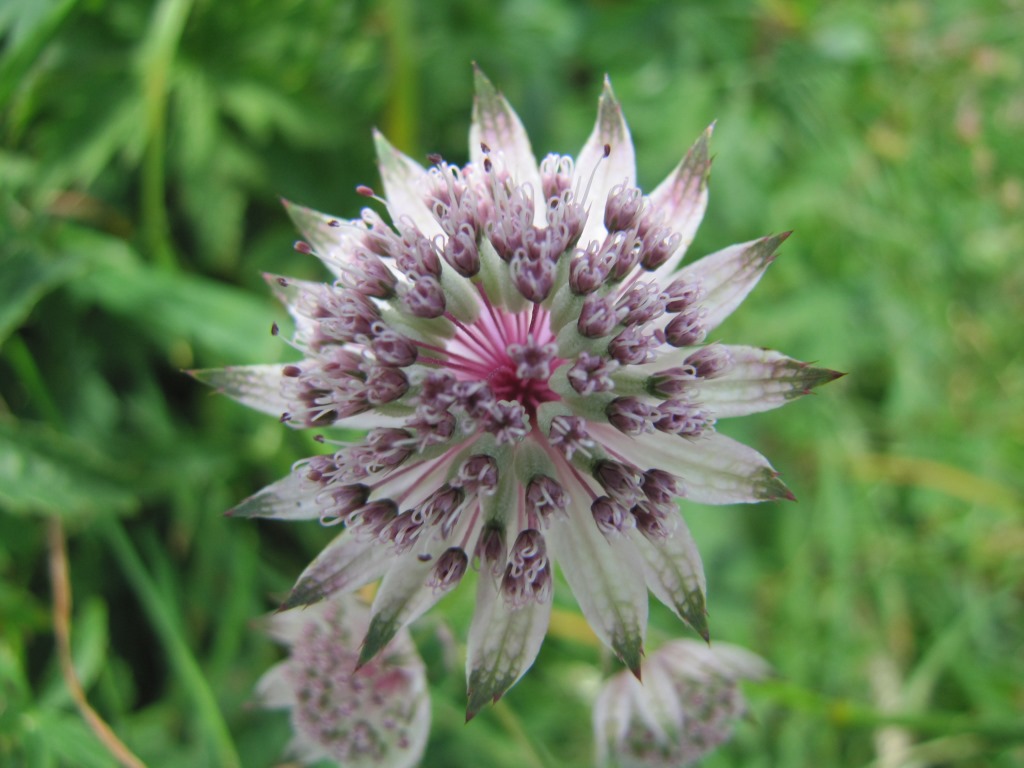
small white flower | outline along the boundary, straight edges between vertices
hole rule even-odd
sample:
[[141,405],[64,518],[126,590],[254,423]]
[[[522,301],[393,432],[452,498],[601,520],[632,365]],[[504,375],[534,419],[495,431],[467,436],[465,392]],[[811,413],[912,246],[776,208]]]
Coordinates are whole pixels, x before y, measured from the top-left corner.
[[717,643],[711,648],[697,641],[677,640],[666,644],[644,661],[641,667],[643,683],[627,672],[619,673],[606,681],[594,705],[593,720],[599,765],[620,768],[685,768],[732,737],[733,724],[745,711],[746,706],[738,688],[738,680],[762,678],[769,673],[768,665],[757,656],[739,647]]
[[386,208],[390,223],[369,207],[354,221],[343,221],[289,203],[286,207],[307,240],[298,247],[319,257],[336,277],[330,285],[272,276],[269,282],[290,310],[296,325],[293,344],[305,357],[296,363],[196,371],[197,378],[296,427],[371,427],[366,439],[299,463],[292,474],[238,505],[235,516],[344,523],[344,529],[302,574],[285,607],[309,604],[382,578],[361,657],[365,663],[401,628],[432,607],[472,566],[482,571],[468,651],[469,714],[502,695],[531,666],[545,634],[551,607],[553,561],[557,561],[595,633],[633,670],[639,669],[647,621],[648,589],[706,638],[705,583],[699,553],[677,509],[680,496],[705,505],[793,498],[763,455],[714,431],[714,421],[777,407],[840,375],[760,348],[703,343],[758,282],[786,234],[735,245],[679,268],[706,208],[710,127],[663,183],[647,196],[636,186],[633,144],[619,105],[606,81],[593,131],[576,159],[550,154],[538,165],[519,117],[478,70],[468,161],[461,169],[434,157],[428,170],[375,136],[385,199],[359,188]]
[[358,646],[369,624],[369,608],[352,595],[337,595],[304,609],[295,609],[274,614],[268,620],[268,631],[275,639],[289,647],[288,657],[265,673],[257,685],[258,702],[268,708],[289,708],[294,735],[287,752],[306,764],[329,758],[345,768],[410,768],[418,763],[424,752],[430,725],[430,703],[424,666],[406,630],[399,632],[375,659],[360,666]]

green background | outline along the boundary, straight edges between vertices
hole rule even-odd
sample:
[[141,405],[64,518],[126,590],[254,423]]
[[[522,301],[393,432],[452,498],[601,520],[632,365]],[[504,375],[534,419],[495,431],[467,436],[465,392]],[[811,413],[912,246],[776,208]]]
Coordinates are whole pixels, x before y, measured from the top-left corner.
[[[363,204],[353,187],[377,182],[370,132],[375,125],[415,158],[434,152],[464,162],[475,60],[518,109],[538,151],[576,152],[590,130],[603,75],[609,73],[634,135],[641,187],[652,190],[706,125],[716,119],[710,208],[690,253],[697,255],[768,233],[796,229],[761,285],[718,334],[723,341],[768,346],[850,375],[782,410],[719,425],[769,456],[800,502],[724,508],[683,506],[707,564],[712,636],[747,646],[770,661],[779,677],[745,689],[754,715],[706,766],[1015,766],[1024,764],[1024,484],[1024,358],[1021,351],[1024,230],[1024,8],[1018,0],[678,2],[238,0],[3,0],[0,23],[0,766],[106,766],[114,763],[82,723],[63,688],[54,654],[47,559],[48,518],[60,518],[68,537],[76,666],[95,708],[150,766],[274,766],[288,737],[287,718],[248,706],[254,682],[281,652],[253,627],[331,535],[318,526],[229,520],[220,513],[317,450],[310,438],[201,389],[181,369],[286,359],[290,351],[268,331],[284,315],[268,294],[260,272],[324,277],[314,260],[290,250],[295,237],[278,197],[351,218]],[[589,705],[601,677],[617,666],[572,619],[574,604],[562,583],[558,619],[534,669],[505,699],[465,727],[462,658],[473,594],[464,587],[416,626],[414,634],[430,666],[435,723],[425,766],[586,766],[592,763]],[[658,609],[652,617],[651,645],[688,631]]]

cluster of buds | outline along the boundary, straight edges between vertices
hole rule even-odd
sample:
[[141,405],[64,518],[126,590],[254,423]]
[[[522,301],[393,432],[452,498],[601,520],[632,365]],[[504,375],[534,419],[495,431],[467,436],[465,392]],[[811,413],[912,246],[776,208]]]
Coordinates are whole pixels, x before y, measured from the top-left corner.
[[647,658],[642,666],[643,683],[628,673],[616,674],[605,683],[594,706],[593,717],[596,746],[600,765],[621,768],[686,768],[729,739],[736,721],[745,711],[746,706],[738,686],[739,681],[761,679],[770,671],[762,659],[739,647],[718,643],[711,647],[692,640],[676,640],[666,644]]
[[287,752],[305,764],[329,759],[346,768],[410,768],[420,761],[429,735],[430,707],[425,668],[407,632],[400,632],[377,658],[361,666],[358,662],[358,644],[369,623],[369,608],[353,596],[339,596],[304,610],[283,611],[266,619],[269,634],[288,648],[287,658],[266,672],[258,684],[256,695],[259,705],[272,709],[287,708],[290,712],[293,736]]

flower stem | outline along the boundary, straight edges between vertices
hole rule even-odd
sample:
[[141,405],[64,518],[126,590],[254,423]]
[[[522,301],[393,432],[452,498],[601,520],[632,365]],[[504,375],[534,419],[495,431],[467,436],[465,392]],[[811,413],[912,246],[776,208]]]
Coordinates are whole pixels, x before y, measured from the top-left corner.
[[62,523],[58,517],[51,517],[48,521],[49,566],[53,599],[52,607],[55,639],[63,679],[77,708],[90,729],[122,767],[129,768],[145,768],[145,764],[127,747],[89,703],[75,669],[72,658],[70,636],[72,596],[68,571],[66,540]]
[[1024,726],[1019,719],[985,719],[952,712],[897,713],[883,712],[847,699],[832,698],[795,684],[778,680],[745,683],[745,689],[753,700],[759,698],[777,703],[790,709],[820,715],[839,727],[868,727],[899,726],[922,734],[946,736],[956,734],[971,733],[999,741],[1019,742],[1024,739]]
[[142,169],[141,192],[142,234],[150,258],[158,265],[167,268],[175,267],[175,259],[169,240],[169,225],[166,208],[166,151],[167,109],[173,60],[191,7],[191,0],[162,0],[152,17],[150,28],[140,53],[140,66],[146,118],[147,142]]

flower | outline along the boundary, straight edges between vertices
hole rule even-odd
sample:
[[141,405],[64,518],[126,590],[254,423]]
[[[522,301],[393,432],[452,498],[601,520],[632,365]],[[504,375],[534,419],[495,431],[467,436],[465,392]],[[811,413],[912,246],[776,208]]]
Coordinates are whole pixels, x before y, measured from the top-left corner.
[[430,707],[425,668],[406,630],[398,633],[377,658],[357,668],[358,644],[369,623],[369,608],[352,595],[337,595],[307,609],[280,612],[268,618],[268,631],[275,639],[289,647],[289,657],[266,672],[257,684],[257,698],[265,708],[290,708],[294,737],[287,751],[306,764],[327,758],[349,768],[410,768],[422,758],[429,732]]
[[732,737],[732,725],[745,711],[746,706],[738,687],[738,680],[763,678],[769,671],[767,664],[759,657],[739,647],[717,643],[712,648],[691,640],[677,640],[667,643],[642,663],[643,685],[628,673],[619,673],[606,681],[594,705],[593,722],[599,764],[630,768],[682,768],[691,764]]
[[631,670],[639,670],[647,621],[648,589],[706,638],[705,585],[700,556],[677,508],[677,499],[714,504],[793,498],[764,456],[714,431],[715,420],[774,408],[840,375],[760,348],[704,342],[756,284],[787,235],[771,236],[726,248],[678,270],[706,207],[710,127],[660,186],[647,196],[635,186],[634,150],[621,109],[606,81],[593,131],[577,158],[549,154],[538,166],[517,113],[478,70],[468,163],[460,169],[433,155],[428,170],[375,135],[384,197],[363,186],[358,191],[386,211],[390,224],[373,207],[347,222],[286,202],[286,208],[306,238],[296,248],[319,257],[336,278],[330,285],[274,276],[267,279],[294,317],[299,362],[198,371],[197,378],[297,428],[370,427],[366,438],[299,462],[290,475],[249,498],[230,513],[241,517],[307,519],[345,527],[300,577],[284,607],[307,604],[382,578],[360,660],[369,661],[396,633],[453,589],[472,566],[480,572],[468,651],[469,715],[504,693],[532,664],[546,631],[551,607],[553,561],[557,561],[591,627]]

